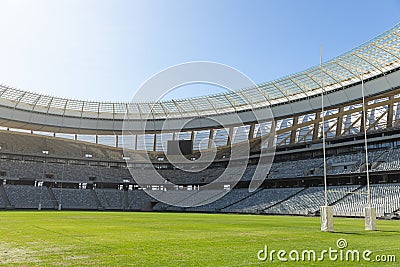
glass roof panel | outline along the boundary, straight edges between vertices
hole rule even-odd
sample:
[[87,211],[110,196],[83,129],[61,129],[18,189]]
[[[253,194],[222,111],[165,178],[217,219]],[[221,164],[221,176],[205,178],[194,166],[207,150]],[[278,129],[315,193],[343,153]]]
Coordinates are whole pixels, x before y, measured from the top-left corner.
[[229,100],[233,105],[238,106],[247,105],[249,104],[246,96],[242,94],[244,93],[242,92],[230,92],[230,93],[226,95]]
[[323,81],[324,86],[327,86],[338,83],[332,77],[326,74],[327,73],[323,71],[322,72],[320,68],[316,69],[315,69],[309,72],[308,74],[311,78],[317,82],[322,84]]
[[161,102],[161,104],[168,113],[179,113],[179,109],[178,108],[174,103],[175,102],[169,101],[164,101],[166,102]]
[[165,115],[165,112],[162,105],[158,102],[154,102],[156,103],[152,103],[150,104],[151,110],[151,112],[154,114],[161,114]]
[[139,111],[138,104],[136,103],[128,103],[127,105],[128,113],[131,114],[137,114],[141,113]]
[[114,112],[114,108],[113,103],[109,102],[102,102],[104,103],[100,103],[99,108],[99,113],[112,113]]
[[195,98],[190,100],[192,104],[193,105],[195,106],[197,111],[204,111],[211,110],[215,111],[214,108],[207,99],[203,98]]
[[49,106],[51,101],[53,97],[48,96],[44,95],[41,95],[39,99],[37,100],[36,105],[41,106],[47,107]]
[[1,96],[3,98],[5,98],[12,101],[16,101],[25,93],[22,91],[18,90],[9,88],[8,90],[5,90]]
[[67,101],[68,101],[67,99],[59,98],[53,98],[52,103],[51,101],[50,107],[54,108],[63,109],[64,109]]
[[265,93],[265,94],[269,96],[269,100],[277,99],[280,98],[285,97],[282,92],[281,92],[271,83],[267,83],[260,85],[259,89]]
[[262,94],[258,89],[259,88],[255,87],[244,91],[239,92],[242,94],[252,103],[261,103],[261,102],[265,104],[265,98]]
[[330,64],[326,64],[324,67],[324,70],[335,77],[336,77],[342,82],[352,78],[354,76],[349,70],[338,64],[334,62],[330,62]]
[[150,105],[154,103],[138,103],[139,108],[142,115],[148,115],[152,113],[152,110]]
[[305,75],[300,75],[294,78],[296,81],[296,82],[301,84],[303,87],[307,88],[307,91],[312,91],[320,87],[320,85],[313,79],[309,77],[311,76]]
[[76,110],[81,111],[82,109],[82,107],[84,103],[84,101],[72,100],[68,100],[67,104],[66,105],[66,109],[69,110]]
[[34,104],[35,104],[38,99],[39,99],[40,95],[34,93],[28,92],[26,92],[22,97],[20,100],[20,102],[21,102],[33,105]]
[[289,79],[283,79],[275,82],[276,86],[282,90],[287,94],[285,95],[293,95],[298,93],[303,92],[299,86],[298,86]]
[[190,113],[195,111],[193,106],[192,105],[188,100],[184,99],[185,100],[176,100],[175,102],[179,107],[180,110],[185,113],[187,112]]
[[124,103],[114,103],[114,112],[118,114],[125,114],[126,112],[126,105],[128,104]]
[[93,112],[98,113],[99,109],[99,103],[97,102],[85,102],[84,104],[83,111],[86,112]]
[[229,100],[225,95],[217,95],[217,96],[210,98],[209,99],[209,100],[215,108],[215,109],[219,110],[220,109],[233,108],[232,104]]

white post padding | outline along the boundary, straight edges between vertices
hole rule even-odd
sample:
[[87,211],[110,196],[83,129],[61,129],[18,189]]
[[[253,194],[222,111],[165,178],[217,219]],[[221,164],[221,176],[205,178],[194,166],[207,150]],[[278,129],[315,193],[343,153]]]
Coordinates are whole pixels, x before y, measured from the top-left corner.
[[332,232],[334,231],[333,218],[333,210],[331,206],[321,206],[320,209],[321,230],[323,232]]
[[372,207],[366,207],[364,208],[365,218],[365,230],[374,231],[376,230],[376,209]]

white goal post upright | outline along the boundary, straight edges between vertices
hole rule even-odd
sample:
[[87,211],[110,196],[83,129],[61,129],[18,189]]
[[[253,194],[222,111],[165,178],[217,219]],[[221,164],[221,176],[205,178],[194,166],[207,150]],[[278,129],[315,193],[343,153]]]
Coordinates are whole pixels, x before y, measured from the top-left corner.
[[325,130],[324,97],[324,85],[323,81],[322,52],[322,45],[320,51],[320,59],[321,81],[321,113],[322,135],[323,157],[323,165],[324,187],[324,206],[320,206],[320,211],[321,231],[326,232],[334,232],[333,217],[333,211],[331,205],[330,207],[328,202],[327,177],[326,154],[326,141]]
[[361,85],[362,97],[363,115],[362,113],[363,119],[364,138],[365,156],[366,176],[367,188],[367,207],[364,208],[365,220],[365,230],[376,230],[376,212],[375,208],[372,207],[371,202],[370,178],[369,173],[369,167],[368,148],[366,120],[367,120],[367,115],[365,105],[366,105],[365,100],[364,80],[362,74],[361,77]]

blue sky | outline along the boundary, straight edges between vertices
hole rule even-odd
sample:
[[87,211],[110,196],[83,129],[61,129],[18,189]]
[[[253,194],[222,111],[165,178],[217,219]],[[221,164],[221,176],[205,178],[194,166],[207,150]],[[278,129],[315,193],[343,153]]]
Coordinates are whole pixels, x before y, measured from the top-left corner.
[[[167,67],[189,61],[213,61],[229,65],[241,71],[257,83],[269,81],[310,67],[319,63],[319,46],[323,46],[324,61],[337,56],[372,38],[400,22],[400,0],[367,1],[306,1],[286,0],[274,1],[190,0],[128,1],[80,0],[0,0],[0,83],[41,93],[78,99],[129,101],[137,88],[148,78]],[[211,93],[214,88],[206,86],[196,90],[189,86],[180,89],[167,96],[178,98]]]

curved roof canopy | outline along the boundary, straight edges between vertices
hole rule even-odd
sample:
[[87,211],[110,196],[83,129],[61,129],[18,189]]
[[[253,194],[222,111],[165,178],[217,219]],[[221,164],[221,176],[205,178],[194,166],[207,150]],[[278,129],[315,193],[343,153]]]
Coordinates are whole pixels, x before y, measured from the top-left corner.
[[1,85],[0,90],[0,105],[43,113],[66,116],[83,117],[102,119],[110,119],[121,118],[128,111],[130,118],[139,119],[150,116],[156,119],[174,118],[228,113],[273,105],[282,104],[316,95],[322,92],[321,85],[323,80],[323,87],[326,92],[336,90],[361,81],[387,72],[400,67],[400,23],[389,30],[356,48],[323,64],[322,69],[318,66],[275,80],[261,84],[251,88],[240,89],[235,92],[223,93],[207,96],[184,99],[163,101],[156,103],[131,103],[83,101],[50,96],[30,92]]

